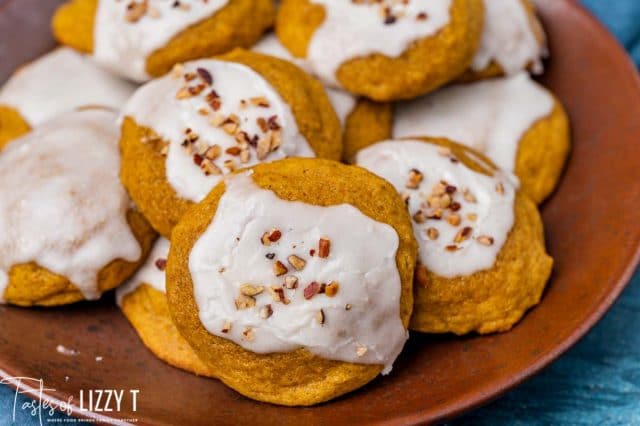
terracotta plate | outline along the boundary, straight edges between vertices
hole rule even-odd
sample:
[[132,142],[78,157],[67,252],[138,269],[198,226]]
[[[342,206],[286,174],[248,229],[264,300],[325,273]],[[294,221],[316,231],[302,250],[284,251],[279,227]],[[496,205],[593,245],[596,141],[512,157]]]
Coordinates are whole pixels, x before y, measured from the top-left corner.
[[[45,392],[46,397],[65,401],[72,396],[76,415],[95,417],[105,416],[138,418],[140,423],[212,424],[243,423],[287,424],[380,422],[407,424],[449,418],[491,400],[543,368],[577,341],[608,309],[627,282],[638,260],[640,237],[640,87],[636,71],[614,39],[577,2],[570,0],[539,0],[540,11],[550,36],[552,57],[543,80],[564,102],[572,118],[574,149],[559,191],[543,207],[549,250],[556,261],[554,274],[541,306],[531,311],[513,332],[486,337],[430,337],[414,334],[391,374],[350,395],[314,408],[302,409],[277,407],[247,400],[216,381],[198,378],[170,367],[155,358],[144,348],[109,296],[102,302],[49,310],[27,310],[0,306],[0,369],[3,375],[42,378],[46,387],[58,390]],[[0,0],[0,81],[21,63],[52,47],[48,20],[58,0]],[[88,414],[79,411],[78,401],[81,389],[140,389],[136,413],[126,401],[121,413]],[[55,352],[58,344],[80,350],[79,356],[69,357]],[[96,355],[104,357],[102,362],[95,362]]]

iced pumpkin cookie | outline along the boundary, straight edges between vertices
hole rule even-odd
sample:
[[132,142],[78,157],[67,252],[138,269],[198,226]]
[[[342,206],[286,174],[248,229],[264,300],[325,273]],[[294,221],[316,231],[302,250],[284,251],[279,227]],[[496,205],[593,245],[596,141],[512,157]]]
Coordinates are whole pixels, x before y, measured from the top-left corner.
[[116,290],[116,300],[122,311],[136,331],[145,345],[159,358],[173,366],[180,368],[198,375],[211,376],[209,370],[195,354],[189,345],[179,333],[171,319],[166,297],[165,280],[165,270],[170,244],[168,240],[160,238],[155,244],[146,262],[128,282]]
[[545,252],[542,222],[535,204],[525,195],[518,193],[513,175],[499,171],[482,155],[445,140],[427,139],[382,141],[357,154],[357,164],[388,180],[403,196],[412,219],[415,236],[419,244],[419,263],[416,269],[414,292],[415,305],[410,328],[417,331],[435,333],[451,332],[459,335],[475,331],[482,334],[509,330],[527,310],[538,303],[551,272],[553,261]]
[[524,70],[529,70],[535,74],[543,73],[542,59],[547,55],[546,36],[541,23],[536,16],[535,7],[531,0],[483,0],[485,9],[484,27],[479,48],[474,57],[470,68],[460,79],[466,81],[505,75],[513,75]]
[[426,93],[456,78],[468,68],[479,43],[482,29],[483,17],[483,0],[418,0],[398,1],[282,0],[276,22],[276,33],[282,42],[295,57],[305,58],[314,73],[326,84],[379,101],[409,99]]
[[558,99],[547,90],[532,80],[527,73],[523,72],[511,77],[492,79],[474,83],[450,86],[421,98],[396,105],[392,133],[394,138],[417,136],[440,137],[458,142],[484,154],[503,170],[514,172],[520,180],[523,189],[535,202],[540,203],[553,191],[559,180],[570,149],[570,132],[567,114]]
[[[344,148],[370,144],[380,140],[388,138],[392,117],[392,111],[390,103],[380,103],[371,101],[365,98],[355,96],[343,90],[330,87],[325,87],[329,99],[340,120],[342,128]],[[283,46],[274,34],[268,34],[252,47],[254,51],[273,56],[292,62],[310,74],[314,72],[304,58],[296,58]]]
[[237,47],[246,47],[256,42],[273,23],[275,11],[273,0],[180,0],[176,1],[160,0],[70,0],[55,13],[52,24],[55,37],[61,42],[83,52],[92,53],[98,62],[119,75],[141,82],[165,74],[177,63],[223,53]]
[[417,247],[403,202],[388,183],[363,169],[320,159],[288,159],[257,166],[230,176],[189,212],[174,230],[167,268],[167,288],[170,311],[177,327],[199,356],[223,382],[242,394],[257,400],[286,405],[310,405],[326,401],[363,386],[381,373],[389,373],[408,336],[406,330],[412,307],[412,277]]
[[129,277],[146,257],[155,235],[143,217],[134,209],[118,178],[119,163],[118,136],[115,113],[100,108],[66,113],[7,145],[0,154],[0,238],[0,299],[4,302],[24,306],[38,305],[43,306],[59,305],[99,298],[102,293],[119,285]]
[[61,47],[19,68],[9,79],[0,90],[0,145],[25,133],[33,127],[60,114],[88,105],[109,107],[119,109],[134,91],[134,86],[129,83],[111,75],[95,64],[91,58],[80,54],[69,48]]
[[170,74],[146,84],[136,92],[124,109],[121,145],[123,156],[121,178],[131,196],[155,229],[167,238],[186,209],[195,202],[200,202],[227,172],[261,162],[290,157],[319,157],[339,160],[342,148],[339,122],[321,85],[291,63],[252,52],[237,50],[216,60],[199,60],[178,67]]

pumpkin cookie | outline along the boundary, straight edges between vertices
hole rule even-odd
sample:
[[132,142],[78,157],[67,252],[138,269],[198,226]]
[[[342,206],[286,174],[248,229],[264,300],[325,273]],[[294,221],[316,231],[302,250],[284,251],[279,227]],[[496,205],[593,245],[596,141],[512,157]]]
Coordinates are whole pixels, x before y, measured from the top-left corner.
[[376,2],[357,2],[326,0],[282,0],[276,22],[276,32],[281,41],[295,57],[305,58],[312,70],[325,84],[379,101],[409,99],[427,93],[458,77],[468,68],[479,44],[483,21],[483,0],[412,0],[401,2],[388,0]]
[[425,97],[396,105],[392,134],[395,139],[416,136],[441,137],[456,141],[484,154],[503,170],[514,172],[520,180],[523,189],[535,202],[540,203],[549,196],[559,181],[570,149],[570,132],[567,114],[557,98],[523,72],[513,77],[492,79],[469,84],[449,86]]
[[98,62],[118,74],[133,80],[141,82],[165,74],[177,63],[223,53],[238,47],[247,47],[256,42],[273,23],[275,12],[273,0],[183,0],[177,1],[155,0],[70,0],[55,13],[52,24],[55,37],[61,42],[83,52],[92,53]]
[[146,262],[128,282],[116,290],[116,300],[122,311],[136,331],[147,348],[159,358],[171,365],[199,375],[211,376],[210,371],[198,357],[177,330],[170,316],[166,298],[165,279],[166,260],[169,252],[169,241],[161,237],[155,244]]
[[479,48],[476,53],[470,68],[459,80],[464,81],[469,81],[505,75],[514,75],[524,70],[529,70],[535,74],[540,74],[544,71],[542,60],[548,53],[545,34],[541,23],[537,17],[534,4],[529,0],[484,0],[485,14],[484,27]]
[[117,286],[127,279],[145,259],[155,235],[143,217],[134,209],[118,178],[119,160],[117,138],[116,113],[100,109],[92,109],[65,114],[44,124],[25,136],[15,140],[0,153],[0,191],[4,195],[0,200],[0,299],[4,302],[24,306],[38,305],[43,306],[59,305],[99,298],[102,293]]
[[342,147],[339,122],[321,85],[289,62],[252,52],[238,50],[216,59],[194,61],[178,67],[170,74],[147,84],[138,90],[124,109],[121,144],[123,156],[121,178],[131,196],[155,229],[167,238],[186,209],[195,202],[201,201],[223,176],[236,168],[245,167],[261,162],[299,156],[340,159]]
[[[388,130],[391,124],[392,114],[391,105],[387,103],[380,103],[371,101],[365,98],[355,96],[343,90],[330,87],[325,87],[329,99],[340,120],[343,132],[344,148],[370,144],[388,137]],[[252,47],[254,51],[273,56],[292,62],[308,73],[313,73],[305,59],[294,57],[280,42],[274,34],[269,34]],[[342,156],[344,160],[350,153],[345,151]]]
[[387,182],[360,168],[325,160],[296,158],[261,164],[230,176],[188,213],[174,230],[167,268],[167,292],[171,314],[178,329],[200,357],[224,383],[250,398],[285,405],[311,405],[331,399],[362,386],[380,374],[389,372],[407,338],[406,328],[412,309],[412,277],[417,247],[403,202]]
[[61,47],[19,68],[9,79],[0,90],[0,146],[9,141],[29,131],[31,127],[36,126],[60,114],[88,105],[109,107],[119,109],[134,91],[134,86],[111,75],[95,64],[91,58],[80,54],[69,48]]
[[415,276],[414,295],[415,304],[410,329],[423,332],[464,334],[474,331],[482,334],[508,330],[519,321],[527,310],[538,303],[551,272],[553,261],[545,252],[542,222],[535,204],[525,195],[519,193],[510,174],[499,171],[487,158],[464,147],[442,139],[410,139],[381,142],[363,150],[356,156],[357,164],[388,180],[402,194],[412,218],[414,232],[420,248],[419,261]]

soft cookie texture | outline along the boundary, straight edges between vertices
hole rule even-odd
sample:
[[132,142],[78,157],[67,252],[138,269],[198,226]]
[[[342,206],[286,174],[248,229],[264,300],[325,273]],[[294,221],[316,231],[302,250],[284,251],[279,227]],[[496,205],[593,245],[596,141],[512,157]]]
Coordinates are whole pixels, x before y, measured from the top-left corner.
[[[20,306],[55,306],[69,304],[84,300],[84,296],[68,278],[54,273],[33,262],[17,265],[12,267],[9,273],[9,283],[4,294],[4,299],[8,303]],[[142,251],[141,259],[137,262],[129,262],[119,259],[114,260],[99,271],[97,279],[99,292],[105,292],[115,288],[121,284],[127,277],[131,276],[144,260],[152,245],[156,235],[148,223],[140,213],[132,209],[127,214],[127,220],[134,235],[140,244]]]
[[[546,53],[546,36],[542,24],[536,14],[535,6],[531,0],[508,0],[500,2],[492,2],[492,0],[484,0],[486,7],[484,29],[479,49],[470,68],[457,80],[461,82],[470,82],[510,74],[527,69],[537,74],[541,73],[543,68],[541,60]],[[510,58],[509,62],[515,60],[522,60],[521,55],[527,55],[523,63],[509,63],[507,70],[495,56]],[[504,25],[500,20],[512,21]],[[505,43],[505,40],[512,40],[512,43]]]
[[[317,157],[338,160],[342,152],[342,142],[340,124],[321,84],[294,65],[286,61],[260,54],[238,49],[215,59],[241,64],[250,68],[264,78],[290,107],[299,131],[313,150]],[[121,179],[132,197],[156,230],[169,239],[172,229],[193,202],[180,196],[167,180],[166,159],[161,150],[168,142],[159,140],[153,129],[139,125],[132,117],[128,116],[123,121],[120,145],[123,157],[121,173]]]
[[[526,73],[522,72],[514,76],[489,79],[472,83],[451,85],[420,98],[396,104],[389,128],[382,119],[375,124],[381,128],[379,133],[396,139],[411,137],[439,137],[455,140],[490,157],[493,162],[504,170],[513,172],[519,178],[523,191],[537,203],[541,203],[553,192],[561,177],[570,149],[570,129],[569,118],[559,99],[545,88],[534,82]],[[371,144],[366,138],[347,138],[345,142],[345,160],[350,161],[355,152]]]
[[[453,333],[461,335],[476,331],[481,334],[506,331],[519,321],[527,310],[538,303],[551,273],[553,260],[546,254],[542,221],[536,206],[525,193],[516,192],[513,203],[513,223],[504,240],[491,267],[474,268],[472,273],[450,272],[462,270],[460,264],[462,257],[452,257],[459,248],[453,243],[462,244],[466,241],[471,241],[470,245],[460,250],[469,250],[474,243],[480,250],[486,250],[499,243],[500,237],[476,235],[476,220],[498,220],[493,217],[482,218],[483,212],[470,219],[469,213],[476,211],[482,212],[482,201],[486,193],[476,199],[473,193],[447,182],[446,193],[456,194],[465,193],[463,197],[449,199],[460,200],[450,204],[451,213],[435,213],[430,195],[427,202],[431,209],[420,217],[412,211],[414,226],[425,226],[425,234],[419,237],[421,248],[439,268],[448,263],[441,263],[444,256],[450,256],[446,273],[438,274],[426,265],[419,264],[416,269],[414,289],[414,310],[410,326],[412,330],[428,333]],[[413,138],[409,143],[422,143],[437,147],[441,155],[454,159],[451,168],[465,167],[480,175],[494,176],[498,169],[483,155],[446,139],[424,138]],[[432,226],[449,226],[446,222],[457,227],[456,239],[446,243],[454,244],[441,251],[434,244],[446,237]],[[374,163],[370,153],[365,156],[358,154],[358,164],[364,166]],[[396,141],[386,145],[388,152],[392,152],[394,143],[400,145],[404,141]],[[422,168],[427,173],[434,167],[426,162]],[[499,193],[504,193],[506,186],[502,186]],[[429,186],[425,191],[420,192],[428,196]],[[453,253],[448,253],[450,247],[454,248]],[[397,190],[407,191],[404,187]],[[371,150],[381,145],[374,145]],[[457,216],[455,223],[452,216]]]
[[140,337],[145,346],[156,356],[171,365],[201,376],[213,376],[209,368],[198,358],[184,338],[180,335],[171,318],[165,293],[161,292],[149,285],[143,284],[122,298],[121,309]]
[[[381,365],[355,364],[324,359],[303,348],[284,353],[259,354],[244,349],[230,340],[213,335],[206,330],[201,322],[193,291],[193,283],[189,267],[189,258],[192,248],[207,228],[215,215],[219,201],[225,192],[225,185],[221,182],[203,202],[191,209],[174,231],[167,269],[167,287],[170,311],[178,329],[200,357],[224,383],[250,398],[283,405],[311,405],[328,400],[367,384],[383,370]],[[392,187],[385,181],[359,168],[325,160],[300,158],[261,164],[254,167],[251,177],[259,187],[273,191],[280,199],[291,201],[299,201],[320,206],[331,206],[348,203],[360,210],[364,215],[393,227],[399,238],[399,246],[396,253],[396,264],[401,281],[400,312],[402,323],[407,326],[412,309],[412,280],[416,251],[416,244],[404,205]]]
[[169,241],[160,237],[156,242],[147,260],[128,282],[116,290],[116,301],[123,313],[136,331],[144,344],[154,355],[171,365],[193,373],[197,375],[210,376],[210,371],[196,355],[174,325],[170,315],[166,297],[165,274],[166,260],[170,246]]
[[[343,142],[345,147],[357,147],[387,138],[392,117],[392,109],[391,104],[374,102],[362,97],[357,97],[342,90],[329,87],[326,87],[327,94],[341,122],[343,134]],[[296,58],[284,47],[275,34],[269,33],[251,48],[254,51],[277,57],[293,63],[312,75],[314,73],[304,58]],[[347,159],[353,153],[345,150],[343,154],[343,160]]]
[[[379,101],[387,101],[413,98],[431,91],[456,78],[468,68],[479,43],[483,21],[483,7],[482,0],[453,0],[450,9],[450,19],[447,25],[434,35],[415,41],[398,57],[390,57],[380,54],[375,54],[351,59],[339,66],[335,78],[345,90]],[[308,0],[283,0],[276,21],[276,32],[282,43],[297,57],[303,58],[307,56],[309,46],[314,34],[327,17],[325,7]]]
[[[275,12],[273,0],[229,0],[227,4],[215,12],[214,15],[190,26],[171,38],[167,44],[151,53],[146,59],[145,64],[146,72],[153,77],[161,76],[169,71],[176,63],[223,53],[238,47],[248,47],[257,41],[266,30],[273,24]],[[54,35],[59,42],[72,47],[82,52],[90,53],[94,52],[95,17],[99,0],[71,0],[59,8],[54,17],[52,24]]]
[[[1,297],[4,302],[21,306],[52,306],[63,305],[85,300],[85,296],[68,277],[57,274],[33,261],[12,265],[8,272],[8,281]],[[150,225],[133,206],[126,213],[126,220],[133,236],[140,246],[140,258],[136,261],[129,261],[117,258],[107,264],[97,272],[96,282],[97,292],[103,293],[116,287],[133,274],[146,257],[156,236]],[[87,110],[64,115],[58,122],[77,120],[81,122],[83,116],[101,113]],[[3,141],[0,145],[0,149],[6,148],[10,141]],[[53,182],[58,177],[53,172],[49,179]],[[55,123],[50,123],[49,127],[53,131]],[[19,138],[15,143],[22,143]],[[83,245],[81,240],[77,245]],[[24,197],[28,199],[28,193]],[[82,208],[79,204],[76,208]],[[116,118],[115,113],[112,118]]]

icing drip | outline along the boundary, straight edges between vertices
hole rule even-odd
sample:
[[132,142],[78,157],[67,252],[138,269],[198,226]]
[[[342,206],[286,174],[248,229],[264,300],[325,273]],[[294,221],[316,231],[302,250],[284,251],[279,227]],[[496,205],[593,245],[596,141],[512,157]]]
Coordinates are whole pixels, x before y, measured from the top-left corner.
[[290,107],[264,78],[246,66],[234,63],[214,60],[199,60],[177,67],[175,72],[147,84],[136,92],[124,109],[124,115],[132,117],[138,124],[154,130],[158,136],[170,143],[166,148],[166,164],[167,180],[181,197],[196,202],[201,201],[226,173],[238,167],[245,167],[264,161],[273,161],[287,157],[311,157],[315,155],[305,138],[300,133]]
[[470,84],[449,86],[426,96],[407,102],[399,103],[396,107],[393,130],[393,138],[417,136],[443,137],[465,145],[487,155],[501,168],[508,171],[514,171],[519,142],[524,135],[535,123],[551,114],[555,103],[553,96],[545,89],[533,81],[526,73],[522,72],[512,77],[493,79]]
[[497,256],[505,242],[514,222],[515,177],[497,171],[492,177],[471,170],[453,156],[449,150],[435,145],[419,141],[384,141],[362,150],[356,155],[356,163],[389,181],[405,198],[412,220],[415,236],[420,245],[419,259],[425,267],[439,276],[448,277],[464,276],[493,267]]
[[528,12],[522,0],[484,0],[485,10],[485,24],[479,49],[472,63],[472,70],[477,71],[483,71],[493,60],[500,66],[507,75],[512,75],[532,66],[532,71],[536,74],[541,74],[543,70],[542,58],[547,55],[547,50],[544,42],[540,42],[535,35],[533,24],[529,17]]
[[[258,43],[252,47],[252,50],[286,60],[293,63],[308,73],[313,74],[305,59],[295,58],[280,42],[274,34],[268,34]],[[329,87],[325,87],[329,99],[334,109],[337,114],[343,128],[348,117],[355,107],[357,102],[356,97],[342,90]]]
[[126,213],[131,207],[131,203],[119,180],[120,162],[117,143],[118,137],[115,113],[104,110],[86,110],[66,114],[46,123],[24,137],[13,141],[0,154],[0,233],[0,294],[4,294],[10,268],[16,265],[33,262],[55,273],[68,278],[82,293],[86,299],[98,299],[101,293],[97,287],[97,273],[116,258],[134,262],[140,257],[141,249],[126,220]]
[[62,113],[87,105],[102,106],[119,109],[136,89],[133,85],[113,76],[95,64],[91,58],[77,53],[69,48],[61,47],[41,57],[19,69],[5,84],[0,91],[0,103],[15,108],[30,125],[35,126]]
[[170,244],[167,239],[160,237],[155,244],[147,260],[130,280],[124,285],[119,287],[116,291],[116,300],[120,307],[125,296],[133,292],[142,285],[146,284],[161,292],[166,293],[165,282],[165,274],[166,262],[169,252]]
[[409,337],[401,322],[399,309],[401,284],[395,258],[399,242],[397,234],[391,226],[373,220],[349,204],[324,207],[279,199],[273,192],[258,187],[249,175],[243,174],[226,179],[226,191],[220,200],[214,219],[191,250],[189,264],[200,320],[210,333],[231,340],[246,349],[258,353],[286,352],[302,347],[324,358],[364,364],[383,364],[387,373]]
[[308,64],[324,83],[337,88],[341,86],[336,78],[336,72],[343,63],[355,58],[364,57],[377,53],[392,57],[397,57],[407,50],[413,42],[434,35],[449,23],[451,0],[412,0],[401,2],[391,0],[354,2],[341,0],[310,0],[315,4],[322,5],[325,9],[325,19],[313,35],[308,48],[307,55]]
[[94,25],[94,56],[98,62],[115,73],[139,82],[145,81],[150,78],[146,70],[146,61],[149,55],[168,44],[171,39],[192,25],[211,17],[219,10],[228,4],[228,0],[181,0],[179,2],[164,0],[124,1],[112,0],[99,0]]

